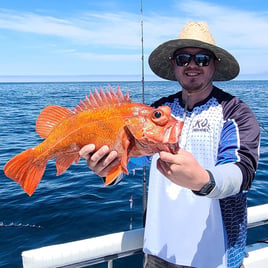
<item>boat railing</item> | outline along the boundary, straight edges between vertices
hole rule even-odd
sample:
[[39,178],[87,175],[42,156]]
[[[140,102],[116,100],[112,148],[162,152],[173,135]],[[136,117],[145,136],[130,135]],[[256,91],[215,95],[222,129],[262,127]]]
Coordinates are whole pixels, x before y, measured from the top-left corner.
[[[49,246],[37,249],[30,250],[22,252],[23,268],[36,268],[65,267],[71,268],[86,267],[97,264],[106,262],[108,268],[113,268],[113,260],[137,254],[142,252],[144,230],[143,228],[117,233],[67,243]],[[263,225],[268,224],[268,204],[266,204],[248,208],[248,228],[251,228]],[[261,248],[252,246],[247,249],[250,251],[249,258],[245,258],[245,268],[258,267],[258,268],[267,267],[268,250],[268,246],[262,254],[264,256],[257,258],[266,258],[265,266],[261,266],[261,262],[258,262],[258,266],[251,265],[254,256],[253,251]]]

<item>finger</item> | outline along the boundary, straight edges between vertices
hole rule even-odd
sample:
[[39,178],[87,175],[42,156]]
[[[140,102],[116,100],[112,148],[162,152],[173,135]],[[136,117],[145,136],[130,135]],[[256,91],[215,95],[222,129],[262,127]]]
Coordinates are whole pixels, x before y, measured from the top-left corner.
[[79,152],[79,155],[83,158],[87,160],[88,160],[90,156],[95,150],[95,145],[93,144],[89,144],[84,146],[83,146]]
[[98,162],[105,156],[109,153],[109,147],[106,145],[104,145],[91,156],[90,161],[93,162],[97,163]]
[[178,164],[178,154],[175,154],[175,155],[171,153],[163,151],[159,153],[160,159],[165,162],[172,164]]
[[104,159],[103,164],[105,166],[107,166],[115,160],[116,160],[117,156],[118,158],[118,153],[115,151],[111,151],[108,156]]
[[98,169],[97,173],[94,169],[95,173],[102,177],[106,177],[111,170],[120,163],[120,159],[118,158],[115,159],[115,160],[111,162],[108,166],[105,166],[101,164],[97,164],[99,165],[95,168],[99,168]]
[[[88,167],[92,169],[94,169],[95,173],[96,171],[100,171],[109,166],[110,168],[110,164],[114,162],[117,159],[118,155],[116,151],[112,151],[108,154],[102,154],[101,152],[97,152],[93,155],[92,156],[87,162],[88,162]],[[98,153],[97,156],[96,158],[96,153]]]
[[160,159],[158,159],[157,162],[157,167],[160,172],[164,175],[165,175],[169,172],[167,171],[170,171],[170,166],[167,162],[163,161]]
[[163,174],[163,170],[162,166],[161,161],[159,158],[157,161],[157,168],[159,171],[159,172]]
[[118,153],[115,151],[113,151],[109,152],[109,150],[108,146],[103,146],[105,147],[102,147],[97,151],[88,159],[87,163],[89,168],[93,170],[94,172],[98,174],[108,167],[111,169],[110,164],[115,161],[118,157]]

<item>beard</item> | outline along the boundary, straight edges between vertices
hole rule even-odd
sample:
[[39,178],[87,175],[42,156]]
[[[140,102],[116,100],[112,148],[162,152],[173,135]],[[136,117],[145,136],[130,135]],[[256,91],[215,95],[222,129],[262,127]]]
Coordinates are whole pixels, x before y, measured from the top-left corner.
[[180,83],[183,89],[185,89],[188,93],[192,93],[199,92],[205,90],[211,85],[211,81],[198,81],[198,79],[194,78],[192,78],[187,81],[181,81],[181,83]]
[[207,90],[207,89],[211,88],[214,74],[211,74],[211,76],[204,79],[204,78],[203,74],[199,73],[201,74],[197,76],[190,76],[184,75],[179,81],[179,82],[183,89],[184,89],[189,93],[195,93]]

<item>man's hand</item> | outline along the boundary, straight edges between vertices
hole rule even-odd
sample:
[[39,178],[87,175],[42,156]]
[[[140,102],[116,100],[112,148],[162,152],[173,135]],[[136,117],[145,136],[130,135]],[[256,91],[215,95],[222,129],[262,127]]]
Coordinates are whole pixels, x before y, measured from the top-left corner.
[[173,154],[166,152],[160,152],[160,158],[158,159],[157,166],[158,170],[165,176],[173,182],[178,185],[188,188],[192,190],[199,191],[205,184],[209,182],[209,175],[207,171],[199,164],[192,154],[182,149],[180,149],[177,154]]
[[120,162],[118,155],[116,151],[110,151],[108,146],[104,145],[99,150],[95,151],[95,145],[93,144],[89,144],[83,147],[82,147],[79,153],[82,158],[86,159],[88,167],[95,173],[101,177],[106,177],[110,170]]

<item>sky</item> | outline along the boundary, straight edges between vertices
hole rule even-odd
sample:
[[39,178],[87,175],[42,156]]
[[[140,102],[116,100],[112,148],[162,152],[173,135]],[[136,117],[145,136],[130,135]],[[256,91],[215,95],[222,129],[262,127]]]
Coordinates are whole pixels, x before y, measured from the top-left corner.
[[19,76],[95,76],[106,77],[135,76],[139,79],[142,73],[142,62],[141,19],[143,24],[144,68],[145,78],[151,79],[156,78],[148,66],[148,57],[153,49],[165,41],[176,38],[184,25],[189,21],[206,21],[213,35],[217,45],[227,50],[236,57],[240,64],[241,71],[237,79],[268,79],[268,1],[236,0],[217,1],[213,0],[202,1],[192,0],[142,0],[143,17],[141,14],[141,0],[45,0],[0,0],[0,77]]

